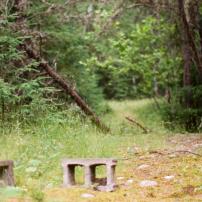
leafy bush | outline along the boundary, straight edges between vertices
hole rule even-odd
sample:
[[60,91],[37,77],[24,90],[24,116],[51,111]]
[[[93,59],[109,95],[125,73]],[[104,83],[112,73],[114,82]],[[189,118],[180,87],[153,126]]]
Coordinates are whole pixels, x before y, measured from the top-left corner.
[[[202,127],[201,128],[202,114],[202,105],[199,103],[202,103],[202,85],[198,85],[194,87],[184,88],[182,88],[175,91],[173,91],[172,98],[170,104],[167,104],[163,106],[162,112],[165,122],[172,122],[171,126],[175,128],[178,126],[181,128],[183,128],[187,131],[193,132],[196,131],[201,131]],[[190,105],[191,106],[187,105],[186,101],[187,95],[189,95],[188,100],[189,98]]]
[[[146,96],[151,96],[155,94],[163,94],[168,85],[175,85],[179,72],[177,67],[181,61],[177,54],[175,56],[169,49],[165,41],[175,33],[175,27],[162,20],[158,20],[155,18],[150,16],[133,26],[133,29],[128,32],[119,31],[115,37],[108,39],[107,44],[104,44],[111,48],[103,53],[104,48],[96,45],[98,54],[87,60],[86,66],[91,67],[92,70],[96,70],[99,77],[99,83],[104,89],[104,93],[107,98],[123,99],[126,98],[138,98]],[[102,53],[102,57],[100,57],[100,53]]]

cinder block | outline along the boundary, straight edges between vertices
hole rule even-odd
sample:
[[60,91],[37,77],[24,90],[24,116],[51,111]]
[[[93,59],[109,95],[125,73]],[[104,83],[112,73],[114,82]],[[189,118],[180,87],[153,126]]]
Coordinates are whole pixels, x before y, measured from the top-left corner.
[[84,167],[84,178],[85,182],[84,183],[85,187],[90,187],[94,184],[96,183],[96,167],[98,166],[102,166],[102,165],[106,166],[106,172],[107,170],[106,177],[106,185],[98,185],[95,189],[102,191],[113,191],[115,188],[115,169],[117,164],[117,160],[113,159],[103,158],[100,158],[96,159],[65,159],[62,161],[63,173],[63,182],[65,187],[70,187],[76,184],[75,179],[75,167],[78,166]]
[[14,186],[15,184],[14,179],[14,175],[13,168],[14,164],[13,161],[9,160],[5,160],[7,161],[0,161],[0,187],[7,186]]

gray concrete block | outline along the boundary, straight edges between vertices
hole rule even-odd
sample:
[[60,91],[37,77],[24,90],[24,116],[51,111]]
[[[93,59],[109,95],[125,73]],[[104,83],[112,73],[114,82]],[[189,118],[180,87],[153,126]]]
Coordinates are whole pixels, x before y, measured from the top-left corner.
[[107,169],[106,176],[106,185],[98,185],[96,189],[102,191],[113,191],[115,188],[115,169],[117,162],[117,160],[109,158],[98,158],[96,159],[65,159],[62,161],[63,173],[63,182],[65,187],[70,187],[76,184],[75,179],[75,167],[78,166],[84,167],[84,177],[85,183],[84,181],[84,186],[89,188],[90,187],[96,183],[96,167],[98,166],[102,166],[102,165],[106,166],[106,171]]

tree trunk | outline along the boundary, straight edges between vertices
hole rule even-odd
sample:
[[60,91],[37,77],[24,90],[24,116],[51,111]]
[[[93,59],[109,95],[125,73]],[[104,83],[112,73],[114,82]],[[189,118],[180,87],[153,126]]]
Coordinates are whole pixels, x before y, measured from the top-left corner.
[[[181,33],[182,46],[183,64],[183,86],[185,90],[184,100],[183,105],[184,103],[185,107],[191,107],[191,85],[192,87],[191,79],[191,75],[192,57],[192,50],[190,44],[189,37],[187,34],[187,30],[186,26],[190,26],[189,25],[187,21],[187,17],[183,15],[186,15],[184,8],[184,2],[183,0],[179,0],[179,9],[181,24],[180,23]],[[184,18],[184,17],[186,17],[186,24]],[[189,30],[190,32],[190,27]]]
[[[178,0],[179,18],[180,16],[181,24],[182,47],[183,52],[184,68],[183,80],[184,94],[183,100],[184,100],[183,104],[185,109],[189,108],[193,110],[198,110],[200,107],[200,99],[196,99],[193,95],[192,89],[197,86],[201,82],[202,78],[202,58],[200,40],[198,36],[200,34],[200,30],[198,24],[199,9],[198,8],[198,0]],[[196,114],[191,113],[186,120],[185,124],[187,130],[198,127],[198,122]],[[192,67],[197,67],[198,75],[193,71]]]
[[[187,13],[190,15],[190,10],[189,10],[191,2],[192,3],[194,2],[188,1],[186,11],[185,10],[185,0],[178,0],[178,9],[181,21],[182,27],[182,32],[184,32],[188,41],[189,45],[191,48],[193,56],[193,58],[195,62],[200,78],[202,78],[202,64],[201,57],[196,44],[195,42],[195,38],[193,34],[192,30],[190,26],[190,21],[188,21],[186,12]],[[190,18],[189,20],[191,20]],[[197,0],[196,1],[197,3]]]
[[[196,6],[196,16],[197,14],[196,19],[196,29],[198,30],[196,30],[199,34],[199,44],[200,58],[202,61],[202,15],[200,13],[200,7],[202,7],[202,2],[198,2]],[[202,84],[202,81],[201,82]]]
[[186,39],[185,39],[183,43],[183,58],[184,62],[183,75],[183,88],[184,86],[186,93],[185,91],[184,103],[186,107],[191,107],[191,89],[192,85],[191,78],[191,74],[192,58],[192,52],[190,47],[189,44]]
[[191,86],[191,71],[192,59],[192,55],[190,47],[188,43],[184,42],[183,47],[183,53],[184,67],[183,82],[183,86]]

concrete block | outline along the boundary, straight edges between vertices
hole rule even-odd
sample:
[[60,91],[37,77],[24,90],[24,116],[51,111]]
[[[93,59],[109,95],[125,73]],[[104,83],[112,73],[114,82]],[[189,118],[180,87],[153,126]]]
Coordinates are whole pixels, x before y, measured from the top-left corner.
[[94,159],[65,159],[62,161],[63,173],[63,183],[65,187],[70,187],[76,185],[75,178],[75,168],[76,166],[80,166],[84,168],[84,177],[85,183],[84,181],[84,186],[88,188],[92,186],[96,183],[96,167],[98,166],[102,166],[102,165],[106,166],[106,185],[98,185],[95,189],[102,191],[112,191],[116,188],[115,181],[115,169],[117,164],[117,160],[109,158],[98,158]]

